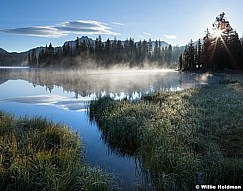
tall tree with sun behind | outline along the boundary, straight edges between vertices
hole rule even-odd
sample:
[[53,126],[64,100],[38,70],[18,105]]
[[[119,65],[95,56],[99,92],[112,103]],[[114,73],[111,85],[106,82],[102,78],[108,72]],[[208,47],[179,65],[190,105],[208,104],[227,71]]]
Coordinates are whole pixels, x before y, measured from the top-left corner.
[[180,70],[196,70],[200,69],[207,70],[235,69],[243,69],[242,58],[243,58],[242,49],[242,41],[240,41],[238,34],[231,26],[229,22],[225,19],[225,14],[224,12],[217,16],[213,26],[211,34],[207,28],[206,33],[203,39],[203,43],[201,46],[201,40],[193,44],[192,39],[186,47],[184,52],[181,57],[182,59],[179,60],[180,64]]

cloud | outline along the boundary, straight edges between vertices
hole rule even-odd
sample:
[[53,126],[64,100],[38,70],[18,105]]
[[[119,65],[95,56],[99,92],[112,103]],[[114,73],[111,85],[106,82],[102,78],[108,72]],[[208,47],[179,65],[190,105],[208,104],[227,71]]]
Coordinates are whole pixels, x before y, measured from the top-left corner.
[[45,37],[58,37],[66,35],[66,34],[59,31],[53,27],[47,26],[38,26],[34,27],[27,27],[23,28],[9,29],[0,29],[1,32],[17,34],[22,35],[32,36]]
[[87,111],[87,105],[90,100],[95,98],[95,96],[96,95],[92,94],[90,96],[75,98],[69,98],[64,96],[54,95],[45,95],[33,96],[19,97],[15,98],[5,99],[0,100],[1,101],[8,101],[20,103],[34,104],[39,105],[47,105],[56,107],[61,109],[73,111]]
[[151,33],[145,32],[142,33],[149,36],[151,36]]
[[87,35],[98,34],[119,35],[119,33],[113,32],[112,32],[110,27],[107,26],[107,24],[96,21],[88,20],[80,20],[76,21],[66,21],[61,23],[54,26],[41,26],[27,27],[11,29],[0,29],[0,32],[11,33],[15,34],[31,36],[46,37],[59,37],[64,36],[70,34],[80,34]]
[[117,25],[124,26],[125,24],[118,22],[113,22],[110,24]]
[[178,38],[176,36],[172,34],[168,35],[165,34],[164,37],[168,39],[172,39],[171,40]]
[[147,32],[143,32],[143,34],[137,36],[141,39],[146,39],[145,35],[146,36],[151,36],[152,34]]
[[140,39],[143,38],[145,39],[146,38],[142,35],[138,35],[138,36]]

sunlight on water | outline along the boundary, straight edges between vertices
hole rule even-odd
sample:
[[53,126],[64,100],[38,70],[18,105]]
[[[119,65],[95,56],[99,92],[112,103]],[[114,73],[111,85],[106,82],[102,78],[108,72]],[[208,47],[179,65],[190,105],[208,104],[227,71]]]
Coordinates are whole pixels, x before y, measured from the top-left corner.
[[26,69],[31,67],[25,66],[0,66],[0,69]]
[[138,173],[139,169],[133,158],[129,157],[122,157],[117,153],[112,152],[101,138],[101,133],[95,123],[90,123],[89,118],[86,112],[90,101],[105,96],[109,96],[116,100],[126,99],[131,100],[138,99],[147,94],[158,91],[180,91],[184,89],[203,85],[217,81],[217,76],[210,74],[204,74],[182,73],[171,70],[118,70],[108,71],[104,70],[94,71],[78,71],[58,69],[53,70],[49,69],[12,69],[0,68],[0,109],[19,115],[40,116],[50,119],[57,123],[61,122],[70,126],[72,130],[78,131],[84,142],[87,150],[86,157],[88,162],[93,165],[98,165],[120,178],[123,186],[133,188],[134,182],[140,182],[142,178]]

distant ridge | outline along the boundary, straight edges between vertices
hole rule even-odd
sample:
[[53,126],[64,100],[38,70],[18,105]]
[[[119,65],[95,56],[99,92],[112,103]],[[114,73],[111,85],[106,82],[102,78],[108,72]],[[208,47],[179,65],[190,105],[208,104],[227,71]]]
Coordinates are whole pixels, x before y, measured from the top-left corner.
[[[91,43],[89,44],[94,44],[96,39],[92,39],[87,36],[83,36],[80,38],[78,38],[80,43],[85,42],[86,44]],[[63,44],[65,45],[69,44],[73,49],[76,45],[76,41],[77,39],[74,40],[68,41],[67,41]],[[169,45],[170,44],[164,41],[160,41],[161,48],[162,47],[168,47]],[[155,41],[151,41],[152,43],[152,48],[156,47],[155,46]],[[114,39],[109,39],[111,43],[114,42]],[[125,41],[126,40],[123,40],[121,41],[124,46]],[[106,43],[104,42],[108,39],[106,39],[101,41],[104,43]],[[135,42],[136,45],[139,41],[136,41],[138,42]],[[143,41],[142,39],[141,41]],[[158,40],[157,42],[159,42]]]
[[[7,54],[24,54],[28,55],[28,53],[32,53],[30,52],[34,49],[38,50],[37,51],[38,54],[42,49],[45,49],[45,46],[39,46],[41,47],[36,47],[24,52],[18,52],[20,53],[14,52],[9,52],[5,50],[2,48],[0,48],[0,55]],[[95,43],[95,39],[92,39],[87,36],[83,36],[80,38],[78,38],[80,43],[85,42],[86,44],[91,43],[89,44],[93,44]],[[76,46],[76,41],[77,39],[73,40],[72,40],[64,42],[63,46],[54,47],[54,49],[60,48],[68,44],[73,48]],[[170,44],[164,41],[160,41],[161,47],[168,47]],[[152,41],[152,46],[154,49],[155,43],[155,41]],[[121,41],[123,45],[125,41],[124,39],[123,41]],[[104,44],[107,39],[105,40],[102,41]],[[109,40],[112,42],[115,40],[111,39]],[[138,41],[136,42],[134,43],[136,43],[140,42]],[[141,41],[143,41],[142,39]]]
[[0,49],[0,54],[7,54],[9,53],[5,50],[1,48]]
[[[28,66],[28,55],[31,55],[33,51],[34,50],[37,56],[39,55],[41,51],[46,49],[46,46],[48,47],[50,45],[48,44],[49,45],[44,46],[36,47],[24,52],[16,53],[18,52],[9,52],[7,51],[2,48],[0,48],[0,66]],[[89,44],[92,46],[95,46],[95,43],[96,39],[92,39],[87,36],[83,36],[80,38],[81,37],[77,37],[77,39],[64,42],[63,46],[53,47],[54,48],[54,52],[56,52],[65,46],[68,45],[74,49],[76,46],[76,41],[78,38],[80,44],[81,43],[86,42],[84,43]],[[161,41],[157,40],[157,43],[161,42],[160,43],[160,48],[167,47],[171,45],[164,41]],[[151,41],[152,47],[152,49],[154,49],[156,42],[156,41]],[[103,39],[102,42],[104,45],[107,39]],[[124,46],[124,44],[126,40],[122,40],[121,42]],[[114,42],[114,39],[109,39],[111,43]],[[140,42],[138,41],[134,43],[136,44]],[[142,42],[144,41],[142,40],[141,40]],[[130,39],[129,37],[128,40]]]

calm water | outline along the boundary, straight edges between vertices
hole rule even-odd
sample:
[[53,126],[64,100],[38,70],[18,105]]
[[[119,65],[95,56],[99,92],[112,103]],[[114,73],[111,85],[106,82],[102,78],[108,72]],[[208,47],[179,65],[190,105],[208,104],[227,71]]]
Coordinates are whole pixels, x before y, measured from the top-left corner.
[[183,89],[216,82],[218,81],[220,77],[207,74],[179,73],[172,70],[145,70],[135,71],[131,70],[127,71],[83,71],[61,70],[53,69],[7,68],[0,68],[0,109],[12,113],[17,116],[41,116],[58,123],[63,123],[71,127],[72,131],[77,131],[82,138],[86,147],[86,154],[87,162],[93,165],[97,165],[112,173],[118,178],[124,190],[133,190],[134,185],[141,181],[141,174],[138,166],[132,157],[123,156],[110,150],[101,138],[101,133],[95,123],[90,123],[87,111],[89,101],[99,96],[109,95],[115,99],[120,99],[125,98],[132,99],[136,99],[145,94],[156,91],[178,91]]

